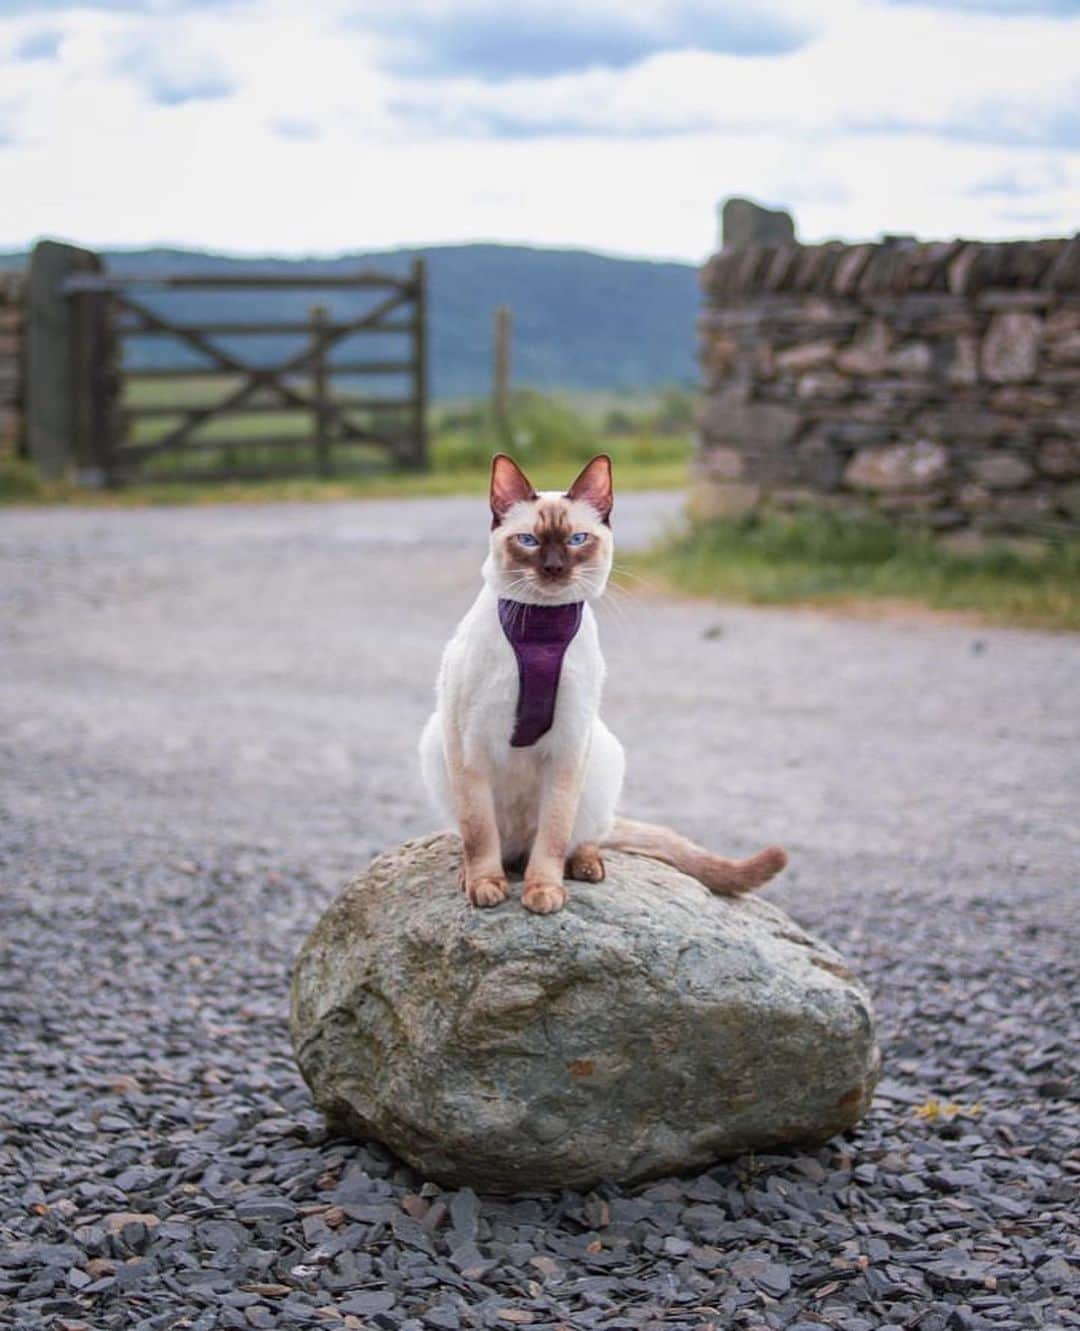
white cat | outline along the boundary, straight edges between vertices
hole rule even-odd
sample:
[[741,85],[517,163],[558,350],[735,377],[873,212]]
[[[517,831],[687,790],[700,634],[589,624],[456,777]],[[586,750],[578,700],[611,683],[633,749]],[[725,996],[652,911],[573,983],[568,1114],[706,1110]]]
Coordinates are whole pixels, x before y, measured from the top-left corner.
[[783,868],[787,857],[775,847],[742,861],[724,860],[666,828],[615,818],[626,764],[622,747],[598,715],[605,668],[591,602],[603,595],[611,569],[614,542],[609,521],[613,504],[611,461],[605,454],[590,461],[566,492],[536,492],[518,465],[500,453],[492,462],[490,551],[483,567],[484,586],[444,651],[437,686],[437,706],[422,734],[419,756],[426,786],[444,814],[456,820],[463,842],[462,884],[471,903],[494,907],[508,896],[507,870],[524,869],[523,905],[540,914],[559,910],[567,900],[563,877],[594,882],[605,877],[600,847],[631,851],[670,863],[720,893],[740,893],[761,885]]

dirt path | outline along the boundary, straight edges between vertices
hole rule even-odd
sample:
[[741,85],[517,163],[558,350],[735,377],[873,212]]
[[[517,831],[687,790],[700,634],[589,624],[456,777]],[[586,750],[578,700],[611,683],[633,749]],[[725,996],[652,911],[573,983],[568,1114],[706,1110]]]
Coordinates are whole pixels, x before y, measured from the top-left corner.
[[[288,1053],[285,988],[291,958],[331,892],[381,848],[432,826],[413,760],[442,644],[476,588],[485,524],[482,504],[437,500],[252,509],[3,512],[0,522],[0,1323],[29,1331],[92,1325],[97,1331],[378,1325],[390,1331],[506,1325],[505,1311],[536,1327],[920,1327],[920,1331],[1074,1325],[1075,1184],[1061,1163],[1080,1128],[1072,1071],[1079,1030],[1067,996],[1077,977],[1076,903],[1080,864],[1080,638],[929,622],[856,620],[613,595],[601,622],[610,671],[605,713],[630,753],[629,810],[671,822],[731,854],[782,841],[793,863],[767,893],[838,947],[868,982],[879,1011],[886,1072],[870,1116],[849,1140],[715,1168],[700,1181],[666,1180],[636,1197],[526,1199],[516,1209],[462,1195],[446,1199],[462,1229],[421,1231],[401,1206],[423,1183],[377,1147],[327,1142]],[[617,530],[625,546],[643,542],[675,513],[677,496],[630,495],[620,502]],[[955,1123],[914,1112],[936,1098],[966,1107]]]
[[[314,506],[188,510],[8,512],[0,520],[5,653],[0,720],[9,767],[9,811],[48,838],[112,857],[138,837],[139,854],[199,859],[218,845],[257,845],[331,884],[386,843],[425,829],[431,821],[416,781],[413,746],[426,712],[441,645],[474,592],[485,527],[482,505],[462,500],[420,500]],[[794,855],[781,896],[857,891],[910,878],[944,892],[1057,891],[1077,862],[1077,739],[1080,734],[1080,639],[1057,635],[669,603],[619,592],[602,612],[609,677],[606,713],[631,755],[628,806],[678,823],[732,852],[777,839]],[[616,529],[623,547],[640,545],[677,511],[677,495],[623,497]]]

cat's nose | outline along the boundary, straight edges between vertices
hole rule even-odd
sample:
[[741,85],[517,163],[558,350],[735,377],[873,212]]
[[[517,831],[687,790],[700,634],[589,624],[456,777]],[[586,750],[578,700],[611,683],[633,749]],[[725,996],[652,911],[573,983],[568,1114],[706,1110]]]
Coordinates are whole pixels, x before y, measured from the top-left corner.
[[541,560],[541,571],[548,576],[559,576],[564,572],[567,566],[566,556],[561,550],[553,549],[544,553]]

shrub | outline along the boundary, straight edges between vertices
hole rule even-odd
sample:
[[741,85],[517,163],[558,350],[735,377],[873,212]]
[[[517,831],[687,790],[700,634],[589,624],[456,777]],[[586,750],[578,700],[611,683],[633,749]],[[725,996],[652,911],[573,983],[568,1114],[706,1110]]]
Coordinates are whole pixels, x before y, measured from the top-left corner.
[[499,429],[488,404],[451,408],[436,421],[431,440],[431,458],[435,469],[462,470],[486,466],[494,452],[505,451],[526,467],[531,463],[554,461],[586,461],[603,448],[595,426],[563,401],[531,390],[519,390],[511,394],[506,429]]

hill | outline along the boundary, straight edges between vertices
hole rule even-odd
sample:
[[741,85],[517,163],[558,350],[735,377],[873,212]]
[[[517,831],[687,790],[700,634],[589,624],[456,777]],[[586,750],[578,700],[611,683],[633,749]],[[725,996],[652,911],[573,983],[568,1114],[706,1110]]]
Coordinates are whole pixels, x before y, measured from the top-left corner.
[[[695,321],[698,303],[696,271],[691,265],[615,258],[580,251],[479,244],[352,254],[332,259],[245,259],[185,250],[103,251],[109,268],[119,273],[183,271],[326,273],[369,265],[403,272],[419,252],[427,258],[429,278],[431,381],[434,397],[474,396],[486,392],[490,384],[492,311],[501,303],[513,311],[513,379],[516,385],[546,389],[641,390],[694,381]],[[312,294],[252,292],[228,296],[230,317],[256,321],[268,317],[305,318]],[[166,314],[197,319],[220,317],[221,293],[173,292],[154,296],[154,306]],[[142,365],[183,364],[186,352],[169,338],[132,344],[131,361]],[[291,339],[246,339],[245,351],[273,361],[297,344]],[[318,299],[344,313],[349,297],[331,293]],[[0,267],[22,263],[24,255],[0,256]]]

